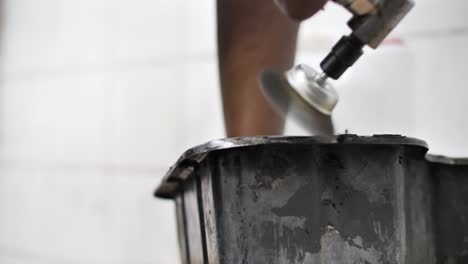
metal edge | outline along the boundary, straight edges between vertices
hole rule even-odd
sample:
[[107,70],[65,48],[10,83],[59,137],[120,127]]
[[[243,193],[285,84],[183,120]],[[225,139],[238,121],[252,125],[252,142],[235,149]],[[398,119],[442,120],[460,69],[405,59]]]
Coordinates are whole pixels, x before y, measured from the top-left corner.
[[453,165],[460,165],[464,166],[468,165],[468,159],[466,156],[465,158],[461,157],[450,157],[439,155],[426,154],[426,160],[431,163],[434,164]]
[[255,146],[267,144],[314,144],[318,145],[349,144],[395,145],[404,145],[422,147],[428,149],[427,143],[419,139],[397,135],[384,135],[362,136],[351,134],[345,134],[332,137],[314,136],[271,136],[232,138],[221,139],[210,141],[204,144],[199,145],[184,152],[178,160],[168,171],[154,193],[155,196],[161,198],[172,199],[178,192],[183,182],[190,178],[198,165],[202,162],[208,153],[219,150],[251,146]]

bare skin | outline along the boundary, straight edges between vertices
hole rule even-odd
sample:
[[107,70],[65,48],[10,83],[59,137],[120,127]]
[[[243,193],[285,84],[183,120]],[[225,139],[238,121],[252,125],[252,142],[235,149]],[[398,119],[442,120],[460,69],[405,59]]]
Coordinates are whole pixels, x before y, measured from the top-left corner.
[[312,16],[321,9],[322,9],[328,0],[274,0],[277,5],[281,8],[281,10],[291,18],[295,20],[300,21],[304,20]]
[[[284,15],[272,0],[217,0],[218,44],[219,67],[226,132],[228,137],[252,136],[261,135],[277,135],[282,134],[284,127],[284,119],[270,106],[261,93],[258,77],[262,70],[267,68],[282,71],[289,69],[293,65],[296,48],[296,42],[299,23]],[[291,15],[293,19],[300,20],[307,18],[323,7],[325,0],[278,0],[278,4],[286,14]],[[305,12],[301,6],[310,11]]]

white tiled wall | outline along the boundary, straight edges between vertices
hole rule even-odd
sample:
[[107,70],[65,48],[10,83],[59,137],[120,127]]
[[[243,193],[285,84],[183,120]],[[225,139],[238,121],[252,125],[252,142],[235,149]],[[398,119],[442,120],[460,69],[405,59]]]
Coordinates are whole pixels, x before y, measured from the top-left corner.
[[[216,75],[213,48],[208,51],[188,50],[189,37],[195,39],[194,33],[187,35],[189,28],[204,20],[202,33],[214,31],[213,16],[206,15],[215,10],[191,10],[181,1],[88,1],[48,0],[42,1],[3,1],[3,27],[1,48],[2,84],[1,88],[0,205],[0,263],[177,263],[179,259],[172,202],[156,200],[152,196],[154,189],[170,164],[201,135],[208,139],[202,130],[187,137],[188,117],[186,90],[193,83],[193,89],[204,89],[207,84],[216,93]],[[220,119],[217,93],[197,107],[212,105],[215,109],[204,114],[206,119],[213,113],[213,119]],[[198,36],[196,43],[200,47],[214,47],[213,33]],[[222,137],[222,127],[210,133],[214,137]],[[207,76],[205,84],[200,84],[199,74]],[[196,99],[191,105],[197,108]]]
[[[174,216],[171,202],[152,199],[152,192],[167,168],[187,148],[211,139],[223,137],[222,115],[218,89],[215,50],[215,1],[149,0],[81,0],[2,0],[0,118],[0,264],[67,263],[89,264],[94,263],[178,263]],[[419,0],[416,9],[386,44],[376,51],[369,51],[336,85],[342,97],[335,116],[338,131],[362,134],[387,133],[401,133],[429,140],[433,152],[454,155],[466,155],[468,126],[463,114],[468,93],[465,89],[468,73],[466,69],[468,38],[468,27],[463,12],[468,6],[464,0],[445,1]],[[298,61],[316,66],[340,36],[348,32],[345,23],[350,15],[330,3],[324,11],[304,24],[301,33]],[[287,133],[294,134],[303,133],[291,122]]]
[[156,263],[177,263],[177,250],[173,224],[175,220],[171,204],[155,200],[151,195],[155,182],[155,176],[164,172],[160,168],[149,169],[130,167],[104,167],[87,163],[67,164],[36,162],[11,162],[1,163],[1,182],[0,205],[2,216],[0,220],[0,263]]

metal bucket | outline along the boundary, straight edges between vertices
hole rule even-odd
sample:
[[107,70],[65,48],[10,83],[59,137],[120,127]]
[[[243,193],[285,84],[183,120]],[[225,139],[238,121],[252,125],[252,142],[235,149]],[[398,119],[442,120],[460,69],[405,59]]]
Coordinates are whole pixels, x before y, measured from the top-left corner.
[[358,263],[381,264],[452,263],[468,263],[468,165],[465,161],[436,157],[426,158],[427,147],[424,141],[395,135],[361,137],[353,135],[342,135],[332,140],[318,137],[264,137],[217,140],[188,150],[169,171],[156,192],[157,197],[175,199],[176,205],[180,249],[183,263],[195,264],[202,263],[243,263],[248,264],[269,263],[351,264]]

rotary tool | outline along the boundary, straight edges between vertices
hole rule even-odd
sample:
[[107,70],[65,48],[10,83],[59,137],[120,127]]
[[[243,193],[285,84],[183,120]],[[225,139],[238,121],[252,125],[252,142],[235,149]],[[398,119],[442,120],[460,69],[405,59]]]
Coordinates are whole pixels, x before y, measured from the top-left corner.
[[353,15],[348,24],[352,31],[348,36],[343,36],[334,46],[330,52],[320,64],[322,74],[307,65],[298,65],[284,73],[267,70],[262,73],[261,80],[263,91],[269,101],[284,115],[291,115],[312,134],[325,135],[333,135],[333,127],[331,119],[331,114],[339,99],[338,94],[332,85],[328,82],[328,78],[337,80],[360,58],[366,45],[375,50],[387,36],[409,12],[414,6],[413,0],[332,0],[347,9]]

